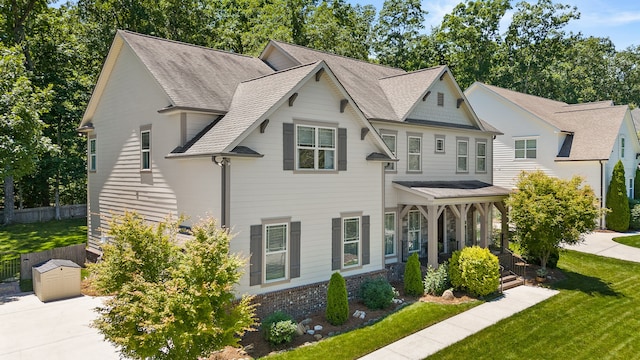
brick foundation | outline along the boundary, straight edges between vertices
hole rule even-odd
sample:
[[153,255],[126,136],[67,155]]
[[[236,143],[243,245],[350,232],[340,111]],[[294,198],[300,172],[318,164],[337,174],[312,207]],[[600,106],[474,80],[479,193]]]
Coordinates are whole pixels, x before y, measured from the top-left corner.
[[[320,311],[324,311],[326,304],[327,289],[329,281],[327,281],[293,288],[256,295],[253,302],[260,304],[256,310],[258,317],[262,318],[277,311],[282,311],[292,316],[297,319],[301,319],[309,315]],[[387,279],[388,269],[381,270],[347,277],[345,278],[349,300],[357,299],[360,285],[366,280],[374,278],[383,277]]]

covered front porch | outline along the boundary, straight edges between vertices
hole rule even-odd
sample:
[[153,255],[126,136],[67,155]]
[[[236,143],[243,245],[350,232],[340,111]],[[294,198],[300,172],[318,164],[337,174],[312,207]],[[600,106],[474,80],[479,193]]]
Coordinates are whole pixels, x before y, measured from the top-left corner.
[[423,264],[435,267],[449,258],[454,251],[470,246],[489,247],[491,240],[493,217],[493,209],[498,209],[501,218],[500,247],[508,247],[508,223],[507,210],[503,202],[509,193],[508,189],[476,181],[445,181],[409,182],[397,181],[392,184],[397,191],[397,224],[401,261],[405,262],[409,255],[417,252]]

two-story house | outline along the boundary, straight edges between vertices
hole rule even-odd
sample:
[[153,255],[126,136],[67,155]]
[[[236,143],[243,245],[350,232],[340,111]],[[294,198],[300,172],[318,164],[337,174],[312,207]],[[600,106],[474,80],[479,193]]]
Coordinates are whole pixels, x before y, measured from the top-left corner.
[[[630,110],[627,105],[615,105],[610,101],[605,101],[575,104],[569,104],[477,82],[472,85],[464,92],[478,116],[500,130],[494,141],[493,163],[494,169],[494,184],[512,189],[521,171],[541,170],[552,176],[567,178],[577,175],[581,176],[593,189],[600,202],[601,207],[606,207],[606,194],[615,164],[620,160],[624,163],[628,197],[633,198],[634,179],[640,156],[640,145]],[[600,226],[604,228],[604,216],[600,221]]]
[[408,72],[274,41],[268,44],[259,59],[123,31],[118,31],[79,129],[88,137],[88,168],[89,246],[99,251],[101,241],[108,241],[108,223],[112,216],[133,209],[152,222],[177,213],[189,216],[186,226],[209,214],[235,234],[230,250],[248,257],[249,265],[236,291],[257,295],[265,313],[290,305],[292,314],[304,314],[322,306],[331,272],[340,271],[353,291],[363,279],[387,274],[389,268],[397,269],[410,253],[418,252],[425,262],[437,267],[439,258],[470,244],[488,245],[493,207],[500,209],[508,190],[492,185],[492,140],[496,132],[486,129],[474,113],[446,66]]

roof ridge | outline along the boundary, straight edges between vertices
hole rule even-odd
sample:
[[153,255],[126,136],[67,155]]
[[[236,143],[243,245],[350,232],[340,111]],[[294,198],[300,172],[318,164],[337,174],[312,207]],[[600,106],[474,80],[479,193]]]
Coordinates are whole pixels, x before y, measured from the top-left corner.
[[612,105],[614,106],[598,107],[594,108],[578,109],[574,109],[563,111],[558,111],[554,112],[555,114],[572,113],[590,111],[601,110],[605,110],[618,108],[627,107],[627,105]]
[[240,84],[246,83],[254,81],[268,77],[284,73],[289,71],[296,70],[301,68],[319,64],[320,63],[324,61],[320,60],[315,62],[304,64],[303,64],[288,68],[278,71],[274,71],[273,73],[267,74],[254,78],[245,80],[240,82]]
[[[605,103],[610,103],[610,104],[614,101],[610,100],[601,100],[599,101],[595,101],[580,103],[568,104],[568,102],[565,106],[569,107],[578,106],[590,105],[594,104]],[[608,105],[611,106],[617,106],[615,105]]]
[[415,70],[416,71],[407,72],[399,74],[392,75],[380,78],[377,80],[384,80],[396,77],[405,76],[427,71],[433,70],[439,68],[444,68],[447,66],[445,65],[437,65],[439,66],[434,66],[426,68]]
[[393,67],[385,65],[374,63],[367,61],[333,53],[326,51],[314,49],[300,45],[296,44],[292,44],[287,42],[275,40],[270,40],[275,43],[284,44],[295,47],[311,51],[321,53],[328,55],[342,58],[348,60],[353,61],[384,68],[402,71],[406,73],[406,71],[400,68]]
[[551,99],[536,95],[526,93],[506,88],[501,87],[494,85],[478,82],[478,83],[488,87],[494,88],[506,91],[523,95],[536,98],[543,100],[560,104],[563,106],[570,105],[566,103],[561,101]]
[[209,47],[200,45],[192,44],[181,41],[163,38],[151,35],[139,33],[128,30],[118,29],[117,32],[127,33],[128,34],[141,37],[177,44],[195,48],[199,48],[205,50],[231,55],[242,57],[250,59],[254,59],[259,60],[258,58],[252,56],[236,53],[231,51],[216,49]]

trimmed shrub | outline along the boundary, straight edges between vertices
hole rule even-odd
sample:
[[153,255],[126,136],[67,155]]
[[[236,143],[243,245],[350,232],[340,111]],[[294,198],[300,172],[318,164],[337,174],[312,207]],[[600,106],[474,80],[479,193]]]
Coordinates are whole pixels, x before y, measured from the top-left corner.
[[640,199],[640,169],[636,169],[635,173],[634,182],[634,195],[633,193],[634,199]]
[[462,273],[460,265],[460,259],[461,251],[459,250],[454,252],[449,260],[448,270],[449,280],[452,286],[461,290],[463,287]]
[[438,296],[443,294],[442,293],[450,287],[450,283],[448,273],[448,263],[444,262],[436,269],[435,269],[429,265],[427,272],[424,278],[424,289],[425,293]]
[[327,305],[325,315],[328,321],[333,325],[342,325],[348,320],[349,312],[348,296],[346,287],[346,283],[343,277],[336,271],[331,277],[328,287],[327,294]]
[[454,262],[453,256],[449,267],[450,275],[459,271],[459,275],[456,274],[456,283],[453,284],[458,288],[463,289],[475,296],[484,296],[496,291],[499,285],[499,263],[498,258],[487,249],[474,246],[462,249]]
[[404,291],[406,295],[420,296],[424,294],[424,289],[423,285],[419,259],[417,253],[413,253],[408,259],[405,269],[404,276]]
[[630,228],[636,230],[640,230],[640,204],[635,204],[631,210],[630,221]]
[[360,297],[368,308],[374,310],[387,308],[392,302],[395,294],[394,293],[393,288],[385,278],[377,278],[375,279],[368,279],[361,285],[360,292]]
[[262,324],[263,333],[265,340],[274,345],[276,345],[291,342],[296,334],[297,325],[291,316],[281,311],[278,311],[266,317]]
[[629,230],[630,215],[629,202],[627,194],[625,171],[620,159],[614,168],[607,192],[606,199],[606,207],[611,210],[606,215],[606,225],[608,229],[620,232]]

